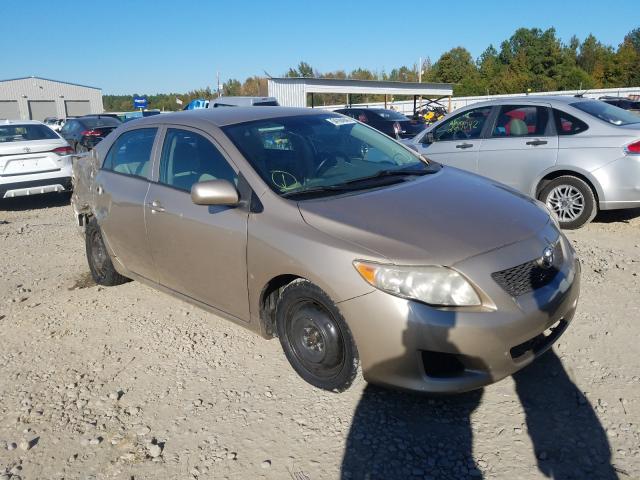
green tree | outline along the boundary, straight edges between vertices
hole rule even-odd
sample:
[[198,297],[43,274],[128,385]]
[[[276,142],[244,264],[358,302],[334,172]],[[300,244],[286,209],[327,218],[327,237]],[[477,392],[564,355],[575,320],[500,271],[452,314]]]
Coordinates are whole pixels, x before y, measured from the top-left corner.
[[223,95],[228,96],[236,96],[242,94],[242,85],[239,80],[235,79],[230,79],[223,84]]

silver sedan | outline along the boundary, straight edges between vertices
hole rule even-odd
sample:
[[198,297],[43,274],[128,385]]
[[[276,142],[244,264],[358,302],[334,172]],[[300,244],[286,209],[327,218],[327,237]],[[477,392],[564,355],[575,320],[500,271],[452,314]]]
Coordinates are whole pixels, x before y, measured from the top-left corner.
[[477,103],[460,109],[405,143],[430,159],[489,177],[544,202],[558,217],[563,229],[576,229],[591,221],[598,211],[640,207],[640,116],[597,100],[570,96],[525,96]]

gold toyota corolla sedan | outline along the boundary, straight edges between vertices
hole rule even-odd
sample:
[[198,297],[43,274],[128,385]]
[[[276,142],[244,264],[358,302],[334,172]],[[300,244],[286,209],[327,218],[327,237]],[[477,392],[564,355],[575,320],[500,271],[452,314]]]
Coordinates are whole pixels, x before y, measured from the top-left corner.
[[519,370],[548,349],[570,324],[578,301],[580,269],[574,250],[544,205],[499,183],[429,161],[372,128],[344,116],[320,110],[271,107],[186,111],[127,122],[109,135],[87,156],[75,160],[73,208],[85,235],[89,267],[96,283],[115,286],[132,278],[233,321],[268,338],[278,337],[288,360],[301,377],[314,386],[339,392],[349,387],[361,366],[364,379],[373,383],[424,392],[463,392],[494,382]]

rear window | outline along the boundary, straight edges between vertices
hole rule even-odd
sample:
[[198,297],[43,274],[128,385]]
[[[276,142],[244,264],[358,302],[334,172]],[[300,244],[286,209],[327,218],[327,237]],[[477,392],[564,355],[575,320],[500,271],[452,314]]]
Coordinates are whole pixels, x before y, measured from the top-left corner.
[[254,103],[254,106],[279,106],[278,102],[276,101],[264,101],[262,102],[258,102]]
[[82,119],[82,123],[85,127],[90,129],[98,127],[112,127],[110,126],[117,127],[122,123],[119,120],[111,117],[101,117],[99,118],[90,118]]
[[397,112],[390,110],[373,110],[373,112],[377,114],[385,120],[404,121],[408,120],[409,119],[405,116]]
[[44,125],[33,124],[29,125],[12,124],[10,125],[0,125],[0,143],[16,142],[36,140],[53,139],[59,139],[60,137],[50,128]]
[[610,124],[618,126],[640,123],[640,117],[638,115],[620,108],[601,101],[582,101],[580,102],[572,103],[571,106]]

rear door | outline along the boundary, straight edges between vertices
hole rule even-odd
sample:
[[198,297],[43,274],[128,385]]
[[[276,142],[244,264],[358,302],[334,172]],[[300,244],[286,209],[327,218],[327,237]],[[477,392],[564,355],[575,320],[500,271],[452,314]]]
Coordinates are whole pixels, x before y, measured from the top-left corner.
[[478,164],[478,173],[501,182],[526,194],[531,194],[532,186],[539,174],[556,163],[558,150],[558,138],[556,134],[550,105],[544,104],[512,104],[500,106],[488,136],[484,140],[480,149]]
[[146,214],[149,244],[157,267],[160,284],[243,320],[249,320],[246,259],[248,213],[243,209],[233,207],[196,205],[192,202],[190,193],[192,185],[200,181],[219,179],[227,180],[237,185],[237,172],[219,146],[206,132],[182,126],[169,126],[165,132],[156,182],[152,183],[147,197]]
[[484,106],[467,110],[456,115],[437,126],[421,138],[420,142],[416,145],[420,153],[437,162],[473,172],[477,171],[478,156],[492,110],[492,106]]
[[96,191],[96,216],[105,240],[113,254],[128,270],[153,281],[157,281],[156,271],[147,242],[145,222],[145,200],[149,187],[158,127],[146,127],[127,131],[121,134],[111,146],[95,179]]

